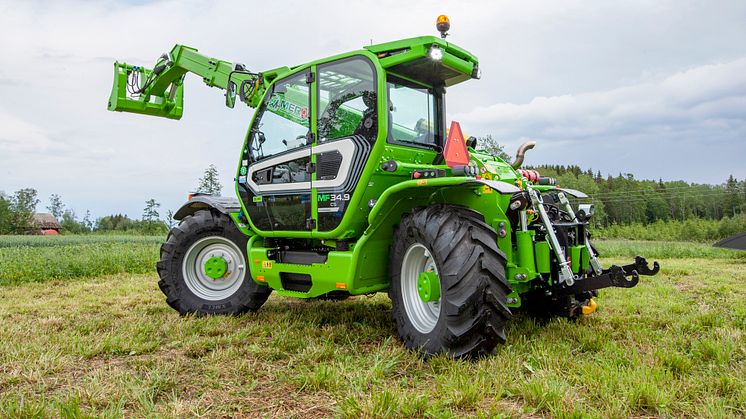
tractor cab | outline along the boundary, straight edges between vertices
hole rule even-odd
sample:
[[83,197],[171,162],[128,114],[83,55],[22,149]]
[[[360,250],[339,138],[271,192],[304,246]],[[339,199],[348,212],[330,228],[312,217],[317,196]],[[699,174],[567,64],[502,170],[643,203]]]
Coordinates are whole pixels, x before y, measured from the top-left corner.
[[[398,149],[406,162],[425,157],[431,164],[443,150],[445,133],[445,88],[479,75],[477,59],[466,51],[436,37],[426,36],[364,47],[364,49],[298,66],[272,70],[272,78],[250,126],[239,169],[238,191],[252,226],[263,236],[341,239],[360,235],[365,228],[358,213],[348,217],[348,208],[357,206],[357,213],[371,210],[364,203],[373,198],[367,187],[382,155]],[[388,178],[386,185],[402,179]]]

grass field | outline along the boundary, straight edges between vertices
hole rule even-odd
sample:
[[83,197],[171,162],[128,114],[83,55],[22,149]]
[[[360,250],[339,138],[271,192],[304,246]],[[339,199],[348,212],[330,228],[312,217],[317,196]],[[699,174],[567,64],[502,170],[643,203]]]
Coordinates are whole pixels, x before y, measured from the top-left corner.
[[[157,254],[157,239],[139,239],[143,242],[60,242],[60,246],[0,245],[0,315],[0,416],[108,416],[167,417],[274,416],[318,417],[337,416],[387,416],[624,417],[633,416],[746,417],[746,255],[697,244],[611,241],[599,243],[606,264],[623,262],[636,253],[660,259],[663,268],[657,277],[644,278],[637,288],[602,290],[597,313],[575,322],[556,318],[545,323],[517,313],[507,331],[509,341],[492,357],[472,362],[437,357],[426,362],[407,350],[396,340],[387,296],[357,297],[344,302],[302,301],[272,296],[259,313],[235,317],[180,317],[166,305],[151,268]],[[51,258],[53,264],[73,257],[80,264],[96,264],[95,259],[127,252],[136,248],[142,254],[105,264],[98,268],[47,276],[51,268],[34,265],[24,272],[9,258]]]
[[27,282],[41,282],[58,279],[85,278],[120,273],[145,273],[154,272],[158,254],[158,247],[163,237],[135,236],[82,235],[73,236],[0,236],[0,285],[16,284]]

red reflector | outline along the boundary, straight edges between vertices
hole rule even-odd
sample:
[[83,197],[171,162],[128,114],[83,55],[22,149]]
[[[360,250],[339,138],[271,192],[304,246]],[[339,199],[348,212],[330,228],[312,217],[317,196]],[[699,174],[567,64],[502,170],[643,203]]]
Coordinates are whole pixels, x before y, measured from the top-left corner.
[[448,134],[448,138],[445,145],[444,152],[444,157],[448,167],[452,167],[460,165],[467,165],[470,160],[469,155],[459,123],[455,121],[452,121]]
[[189,195],[188,193],[187,199],[188,201],[191,200],[194,196],[193,192],[192,194],[191,192]]

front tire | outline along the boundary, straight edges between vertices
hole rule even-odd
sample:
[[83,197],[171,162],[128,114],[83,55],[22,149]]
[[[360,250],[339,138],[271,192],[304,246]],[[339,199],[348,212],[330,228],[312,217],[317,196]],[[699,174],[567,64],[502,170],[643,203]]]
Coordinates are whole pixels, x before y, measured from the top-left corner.
[[255,283],[252,279],[246,254],[248,237],[241,233],[228,216],[208,210],[200,210],[184,219],[169,232],[168,239],[161,247],[161,258],[156,267],[160,276],[159,287],[167,298],[167,303],[181,314],[239,314],[249,311],[256,311],[263,305],[272,291],[269,287]]
[[[391,284],[389,292],[398,334],[408,348],[421,351],[427,355],[445,353],[453,357],[476,356],[492,353],[496,345],[505,342],[504,326],[512,315],[507,305],[507,295],[512,291],[505,274],[505,255],[498,249],[496,232],[483,221],[479,214],[464,208],[438,204],[404,216],[396,232],[390,255],[390,270]],[[439,286],[430,285],[437,281]]]

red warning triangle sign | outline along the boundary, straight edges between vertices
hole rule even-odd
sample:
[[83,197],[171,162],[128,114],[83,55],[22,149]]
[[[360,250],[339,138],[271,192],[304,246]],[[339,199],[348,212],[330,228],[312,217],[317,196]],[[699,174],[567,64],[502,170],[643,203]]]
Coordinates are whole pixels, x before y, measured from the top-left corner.
[[469,154],[465,142],[459,123],[453,120],[448,133],[448,137],[444,149],[444,157],[448,167],[452,167],[460,165],[467,165],[470,160]]

